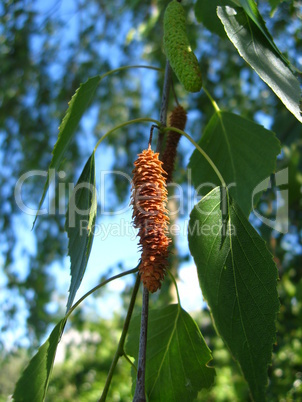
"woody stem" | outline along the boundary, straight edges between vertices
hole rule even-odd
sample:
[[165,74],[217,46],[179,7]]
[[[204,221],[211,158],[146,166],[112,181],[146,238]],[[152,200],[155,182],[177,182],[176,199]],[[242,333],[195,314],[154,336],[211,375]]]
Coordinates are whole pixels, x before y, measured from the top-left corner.
[[149,294],[148,289],[144,287],[143,290],[142,313],[141,314],[141,326],[140,333],[139,348],[138,367],[137,374],[136,387],[133,402],[146,402],[145,391],[145,379],[146,357],[147,340],[148,318]]
[[[163,90],[161,108],[160,113],[160,121],[163,126],[167,125],[166,124],[168,108],[170,89],[171,83],[171,79],[172,71],[168,59],[166,63],[166,64]],[[157,152],[161,154],[162,153],[162,149],[164,136],[164,132],[160,131],[159,132],[159,133],[156,151]]]
[[[149,292],[145,287],[143,290],[143,297],[142,308],[141,321],[140,338],[139,345],[138,368],[137,374],[136,387],[133,402],[146,402],[145,389],[145,380],[146,358],[147,339],[148,319]],[[163,90],[161,107],[160,114],[160,123],[164,126],[166,126],[167,113],[168,109],[169,97],[171,81],[171,68],[167,59],[166,65],[165,76]],[[162,151],[163,140],[165,132],[162,130],[159,131],[157,146],[156,150],[160,155]]]

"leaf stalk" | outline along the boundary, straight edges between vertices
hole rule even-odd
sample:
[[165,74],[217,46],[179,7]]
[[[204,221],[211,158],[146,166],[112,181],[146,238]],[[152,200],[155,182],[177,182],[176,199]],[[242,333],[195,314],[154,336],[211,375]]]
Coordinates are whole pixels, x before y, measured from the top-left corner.
[[183,131],[177,128],[173,127],[166,127],[165,129],[164,127],[164,132],[169,131],[174,131],[186,137],[195,147],[207,161],[213,169],[220,181],[223,187],[227,188],[226,184],[223,178],[223,177],[215,164],[207,153],[194,141],[190,135]]

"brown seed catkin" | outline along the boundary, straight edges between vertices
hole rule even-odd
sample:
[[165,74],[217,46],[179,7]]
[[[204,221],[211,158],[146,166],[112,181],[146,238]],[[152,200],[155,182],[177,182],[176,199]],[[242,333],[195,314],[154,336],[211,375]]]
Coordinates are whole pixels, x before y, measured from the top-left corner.
[[[174,166],[177,152],[177,148],[181,135],[180,133],[170,130],[167,135],[166,145],[162,160],[163,160],[163,167],[167,174],[167,183],[171,182],[173,177]],[[184,130],[186,123],[187,119],[187,115],[185,110],[182,106],[178,105],[173,110],[169,119],[169,126],[177,128],[181,130]]]
[[132,215],[134,227],[139,229],[138,234],[140,238],[139,244],[142,252],[139,270],[143,284],[152,294],[161,287],[161,282],[164,278],[167,266],[168,248],[170,241],[167,235],[169,221],[168,212],[166,208],[167,201],[166,174],[162,167],[162,161],[159,160],[159,154],[152,151],[150,148],[140,153],[134,164],[132,187],[131,202],[133,206],[133,215]]

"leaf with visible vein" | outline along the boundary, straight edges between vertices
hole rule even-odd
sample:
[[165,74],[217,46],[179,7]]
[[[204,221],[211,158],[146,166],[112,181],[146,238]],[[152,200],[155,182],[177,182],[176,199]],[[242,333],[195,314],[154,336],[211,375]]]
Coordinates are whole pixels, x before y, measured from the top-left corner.
[[[146,390],[149,402],[165,402],[169,401],[174,402],[192,401],[196,398],[198,391],[204,388],[210,388],[213,383],[215,374],[215,370],[206,365],[212,358],[211,353],[206,344],[201,334],[197,325],[187,312],[178,305],[170,305],[162,309],[152,310],[149,312],[146,366]],[[132,319],[129,330],[126,346],[126,353],[136,358],[137,360],[138,352],[140,325],[140,317],[138,315]]]
[[222,22],[229,38],[245,61],[253,68],[260,77],[276,94],[291,113],[302,123],[302,118],[300,108],[301,92],[299,83],[288,64],[280,54],[270,42],[267,37],[255,23],[246,13],[243,8],[226,6],[219,6],[217,10],[218,16]]
[[65,229],[69,237],[68,252],[70,256],[71,264],[70,273],[71,271],[71,281],[67,306],[67,312],[72,304],[77,291],[83,278],[88,261],[92,245],[97,208],[97,204],[95,184],[95,158],[93,152],[86,164],[70,198],[66,218]]
[[[213,190],[198,203],[191,212],[188,237],[190,250],[196,264],[202,292],[209,305],[217,330],[238,362],[247,381],[254,401],[261,402],[265,401],[268,366],[271,362],[272,347],[276,337],[276,330],[275,323],[279,305],[277,290],[278,273],[271,254],[267,249],[265,243],[251,225],[234,200],[224,198],[219,187]],[[223,224],[222,209],[228,209],[228,218],[227,225]]]
[[41,207],[45,198],[49,185],[54,176],[56,170],[58,170],[64,155],[68,148],[73,138],[76,129],[82,116],[90,104],[92,100],[98,85],[101,79],[101,76],[96,76],[89,79],[77,89],[70,102],[66,113],[59,128],[59,132],[57,141],[52,152],[53,156],[48,171],[47,178],[36,216],[32,226],[34,226]]
[[[276,158],[281,150],[280,144],[274,133],[260,125],[235,114],[221,111],[213,115],[210,121],[206,127],[201,139],[198,144],[212,159],[221,173],[226,183],[229,187],[229,192],[239,205],[246,216],[250,214],[252,207],[256,205],[261,195],[260,191],[253,199],[252,195],[255,188],[262,181],[269,178],[270,174],[275,171],[276,163]],[[205,195],[208,191],[220,184],[220,181],[211,167],[198,151],[194,150],[188,166],[191,170],[192,174],[192,180],[195,188],[199,189],[199,194]]]
[[43,402],[45,398],[53,366],[57,348],[65,326],[66,320],[66,316],[57,324],[44,344],[39,349],[37,353],[30,361],[28,365],[22,374],[16,385],[13,396],[13,400],[16,402]]
[[243,8],[247,14],[250,18],[261,31],[262,33],[270,44],[271,46],[283,61],[286,64],[291,68],[290,63],[280,51],[277,47],[273,40],[272,36],[270,34],[262,17],[254,0],[240,0],[240,2]]

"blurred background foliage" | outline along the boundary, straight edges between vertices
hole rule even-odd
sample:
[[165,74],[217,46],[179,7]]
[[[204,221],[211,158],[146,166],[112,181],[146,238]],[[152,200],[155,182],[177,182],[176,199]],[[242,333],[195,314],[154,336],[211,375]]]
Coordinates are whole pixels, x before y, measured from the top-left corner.
[[[14,200],[14,187],[19,177],[25,172],[36,169],[47,170],[59,125],[71,97],[80,84],[90,77],[124,65],[147,64],[163,68],[166,61],[162,49],[162,18],[168,0],[116,0],[111,2],[100,0],[54,0],[46,3],[41,0],[3,0],[0,5],[0,119],[1,201],[0,206],[1,282],[0,401],[6,401],[26,361],[64,310],[64,302],[59,298],[57,308],[48,308],[56,291],[57,281],[52,271],[53,262],[62,262],[67,250],[67,237],[64,233],[64,216],[57,214],[39,218],[33,233],[27,229],[33,218],[22,213]],[[277,169],[289,167],[289,233],[281,234],[259,223],[257,228],[266,240],[278,266],[280,276],[279,291],[281,306],[278,323],[277,343],[274,348],[273,364],[269,371],[268,401],[297,401],[302,399],[302,318],[301,183],[301,125],[242,59],[224,34],[218,36],[196,22],[192,0],[184,2],[188,17],[188,33],[201,65],[205,84],[220,107],[256,121],[275,131],[283,146]],[[65,359],[56,363],[47,401],[95,401],[99,396],[108,371],[122,324],[123,308],[121,315],[106,319],[84,316],[80,309],[62,339]],[[76,180],[97,139],[112,127],[127,120],[143,116],[158,118],[163,75],[145,70],[129,70],[102,82],[91,107],[80,126],[76,139],[68,151],[63,165],[67,183]],[[200,395],[198,401],[248,401],[247,388],[236,365],[214,331],[207,309],[193,313],[213,353],[218,376],[212,391]],[[302,1],[258,0],[258,6],[278,46],[299,70],[302,64]],[[104,149],[113,153],[111,168],[130,173],[137,153],[146,147],[146,128],[136,125],[110,137]],[[197,141],[214,110],[204,93],[188,96],[176,82],[175,87],[180,101],[189,112],[187,130]],[[109,401],[130,401],[131,378],[128,362],[121,361],[110,392]],[[45,183],[40,177],[24,186],[22,194],[25,203],[36,209]],[[113,209],[125,201],[130,189],[124,181],[117,180],[112,183],[111,205]],[[7,331],[17,331],[23,321],[29,341],[26,348],[21,341],[8,349],[5,343]],[[180,149],[175,181],[181,184],[186,180],[186,165],[189,155],[184,144]],[[268,190],[258,206],[259,211],[272,218],[275,213],[273,206],[276,194]],[[180,249],[173,260],[175,266],[188,258],[187,253]],[[49,200],[57,206],[68,201],[57,194]],[[126,308],[131,288],[127,286],[122,299]]]

